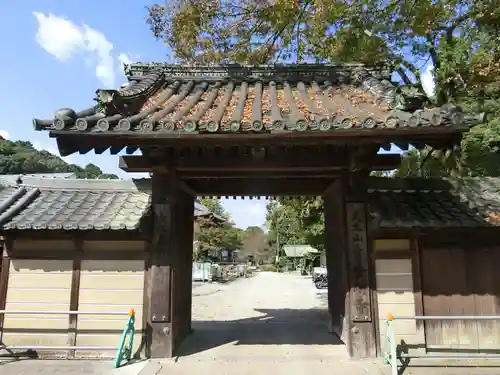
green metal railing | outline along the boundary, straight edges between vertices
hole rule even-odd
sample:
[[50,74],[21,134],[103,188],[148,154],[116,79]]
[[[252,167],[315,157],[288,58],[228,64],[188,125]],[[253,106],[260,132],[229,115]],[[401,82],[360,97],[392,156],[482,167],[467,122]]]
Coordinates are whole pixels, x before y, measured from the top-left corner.
[[[123,331],[118,349],[115,357],[114,368],[118,368],[124,360],[129,361],[132,359],[133,349],[133,343],[135,331],[135,312],[132,307],[129,312],[129,317],[126,325]],[[128,337],[128,346],[127,343],[127,335]]]
[[389,364],[391,367],[391,375],[398,375],[398,371],[397,344],[393,325],[394,317],[392,314],[388,314],[387,318],[385,321],[385,338],[384,343],[383,354],[384,364]]
[[[0,345],[0,350],[8,350],[10,355],[12,350],[29,350],[52,351],[74,350],[91,351],[99,351],[116,350],[114,366],[116,368],[120,366],[124,360],[129,361],[132,359],[133,341],[135,330],[135,312],[133,308],[128,311],[128,319],[122,334],[119,346],[80,346],[76,345],[72,346],[55,346],[33,345]],[[71,311],[59,311],[41,310],[37,311],[23,310],[0,310],[0,316],[8,314],[11,315],[21,314],[32,315],[71,315],[75,316],[84,315],[113,316],[122,316],[127,314],[126,312],[121,312]]]

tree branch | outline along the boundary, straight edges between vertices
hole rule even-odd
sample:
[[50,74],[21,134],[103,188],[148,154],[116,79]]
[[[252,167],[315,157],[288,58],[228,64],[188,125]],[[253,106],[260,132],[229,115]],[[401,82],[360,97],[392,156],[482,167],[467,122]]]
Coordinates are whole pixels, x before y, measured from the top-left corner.
[[397,69],[396,67],[396,71],[399,75],[403,81],[406,85],[411,85],[412,83],[411,79],[408,76],[402,67],[398,67]]

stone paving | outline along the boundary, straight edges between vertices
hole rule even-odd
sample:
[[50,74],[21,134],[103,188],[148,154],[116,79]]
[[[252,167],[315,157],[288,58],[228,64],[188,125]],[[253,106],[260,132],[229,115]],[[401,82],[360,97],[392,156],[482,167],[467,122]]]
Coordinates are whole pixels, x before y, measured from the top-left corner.
[[103,374],[113,368],[113,361],[88,361],[84,360],[80,361],[58,360],[21,360],[17,361],[1,360],[0,363],[0,375],[85,375],[98,375]]

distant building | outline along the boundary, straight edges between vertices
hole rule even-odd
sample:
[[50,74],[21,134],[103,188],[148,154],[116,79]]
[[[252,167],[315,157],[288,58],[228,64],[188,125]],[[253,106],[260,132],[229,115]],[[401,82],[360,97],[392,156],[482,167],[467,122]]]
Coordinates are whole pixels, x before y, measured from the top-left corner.
[[[287,245],[283,247],[286,257],[288,258],[286,264],[286,270],[288,271],[297,269],[299,267],[305,267],[306,265],[305,259],[304,259],[306,255],[311,254],[321,254],[318,250],[314,248],[309,245]],[[318,264],[319,262],[319,256],[318,258]]]

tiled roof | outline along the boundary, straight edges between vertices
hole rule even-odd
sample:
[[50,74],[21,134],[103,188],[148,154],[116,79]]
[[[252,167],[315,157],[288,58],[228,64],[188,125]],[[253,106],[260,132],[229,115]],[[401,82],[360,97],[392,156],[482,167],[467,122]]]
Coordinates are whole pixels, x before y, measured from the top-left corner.
[[[17,230],[134,230],[138,229],[141,219],[149,214],[151,198],[151,179],[131,180],[97,180],[53,179],[30,177],[24,176],[20,185],[9,185],[0,190],[0,227],[2,231]],[[368,185],[370,212],[381,228],[458,228],[495,227],[500,226],[500,178],[466,178],[459,180],[446,179],[370,178]],[[198,201],[195,201],[195,216],[213,217],[219,221],[225,219],[216,217]]]
[[66,179],[76,178],[76,173],[43,173],[41,174],[6,174],[0,175],[0,185],[8,185],[17,184],[17,181],[25,177],[49,178]]
[[[137,230],[143,218],[149,214],[151,203],[151,179],[133,180],[108,180],[54,179],[31,177],[24,176],[21,184],[6,186],[0,191],[0,226],[2,230],[39,230],[43,229],[56,230]],[[213,215],[204,205],[196,200],[194,216],[209,216]]]
[[360,65],[339,65],[244,66],[236,65],[214,66],[185,66],[162,64],[135,64],[125,68],[129,73],[130,84],[120,90],[97,90],[97,105],[81,111],[65,108],[56,111],[53,119],[33,121],[36,130],[49,130],[63,132],[92,133],[124,132],[132,134],[179,133],[194,133],[199,132],[218,133],[296,131],[317,131],[334,132],[348,130],[372,131],[378,129],[413,128],[423,126],[454,126],[458,129],[467,129],[481,119],[466,115],[457,107],[449,105],[438,108],[424,109],[425,96],[417,93],[409,94],[387,80],[390,74],[382,69],[369,69]]
[[381,228],[436,228],[445,227],[452,228],[500,226],[500,178],[488,178],[464,178],[459,180],[447,179],[419,179],[397,178],[393,179],[379,178],[371,178],[369,191],[370,201],[370,210]]

